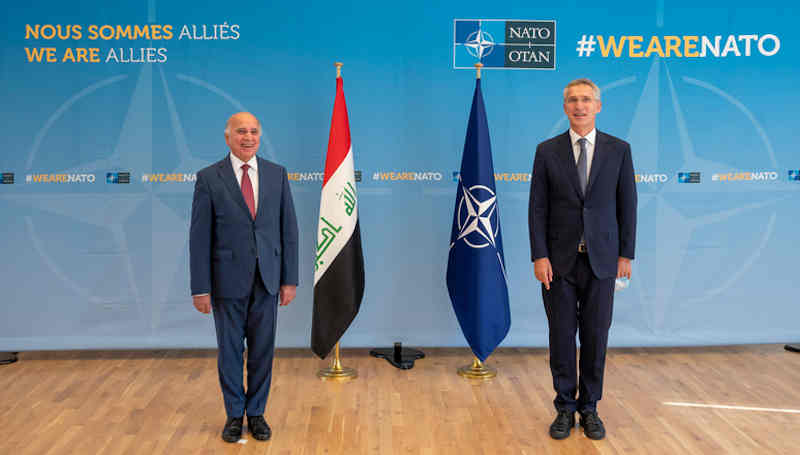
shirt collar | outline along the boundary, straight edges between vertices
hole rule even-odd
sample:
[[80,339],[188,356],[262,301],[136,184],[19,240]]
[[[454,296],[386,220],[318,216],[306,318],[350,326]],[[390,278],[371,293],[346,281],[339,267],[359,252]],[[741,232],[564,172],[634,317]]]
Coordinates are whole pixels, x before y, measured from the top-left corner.
[[[235,171],[238,171],[245,162],[238,158],[231,152],[229,154],[232,165]],[[255,154],[247,163],[252,169],[257,170],[258,166],[257,165],[257,158]]]
[[571,140],[571,145],[575,145],[580,138],[583,137],[587,138],[588,143],[594,145],[595,143],[597,129],[593,128],[586,136],[581,136],[570,128],[569,133]]

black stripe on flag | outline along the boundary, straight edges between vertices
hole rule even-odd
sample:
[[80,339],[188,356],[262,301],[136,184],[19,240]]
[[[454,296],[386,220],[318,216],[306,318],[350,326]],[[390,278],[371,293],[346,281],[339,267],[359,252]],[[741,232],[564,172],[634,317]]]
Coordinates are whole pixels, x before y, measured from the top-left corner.
[[312,351],[321,358],[325,358],[331,351],[354,319],[359,310],[364,291],[364,265],[360,231],[360,221],[357,220],[353,233],[344,246],[314,287],[314,303],[312,323],[311,342]]

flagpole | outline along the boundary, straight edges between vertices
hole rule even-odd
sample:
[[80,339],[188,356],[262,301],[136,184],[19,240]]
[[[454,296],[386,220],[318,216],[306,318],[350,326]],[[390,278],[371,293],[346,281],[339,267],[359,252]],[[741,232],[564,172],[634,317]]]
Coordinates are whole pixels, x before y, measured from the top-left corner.
[[[489,380],[497,376],[497,370],[484,364],[477,356],[474,356],[472,364],[460,367],[457,371],[458,375],[466,379],[475,380]],[[481,80],[481,69],[484,65],[479,62],[475,63],[476,73],[476,79]]]
[[347,367],[342,366],[340,358],[340,344],[337,342],[334,348],[334,358],[333,356],[331,367],[320,369],[316,375],[323,381],[330,381],[345,382],[357,378],[357,370]]
[[[317,375],[321,380],[326,381],[346,382],[355,379],[357,376],[357,369],[342,366],[340,356],[340,343],[337,341],[334,348],[334,354],[331,366],[327,368],[320,369],[317,373]],[[339,79],[341,75],[342,62],[335,62],[334,64],[336,68],[336,78]]]

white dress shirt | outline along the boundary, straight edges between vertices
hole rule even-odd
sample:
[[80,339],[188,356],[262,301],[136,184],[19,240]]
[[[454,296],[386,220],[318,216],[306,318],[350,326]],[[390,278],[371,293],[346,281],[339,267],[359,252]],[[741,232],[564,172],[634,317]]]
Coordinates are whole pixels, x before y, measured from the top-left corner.
[[248,170],[248,175],[250,179],[253,190],[256,214],[258,207],[258,199],[259,191],[258,193],[259,183],[258,178],[257,159],[255,155],[246,163],[238,158],[232,153],[230,153],[230,160],[238,183],[241,189],[241,185],[243,173],[242,165],[247,164],[250,166]]
[[[592,129],[584,138],[587,139],[586,148],[587,158],[586,156],[587,170],[587,183],[589,177],[594,153],[596,140],[596,129]],[[570,128],[569,133],[573,149],[574,158],[577,165],[580,153],[580,145],[577,141],[583,136],[581,136]]]

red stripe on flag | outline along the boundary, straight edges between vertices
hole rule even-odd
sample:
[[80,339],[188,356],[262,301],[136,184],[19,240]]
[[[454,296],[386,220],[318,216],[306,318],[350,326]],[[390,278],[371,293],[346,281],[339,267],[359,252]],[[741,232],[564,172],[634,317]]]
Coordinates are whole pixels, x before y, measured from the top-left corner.
[[343,81],[341,77],[337,78],[336,94],[326,160],[323,186],[327,183],[330,178],[338,168],[347,155],[351,145],[348,117],[343,89]]

